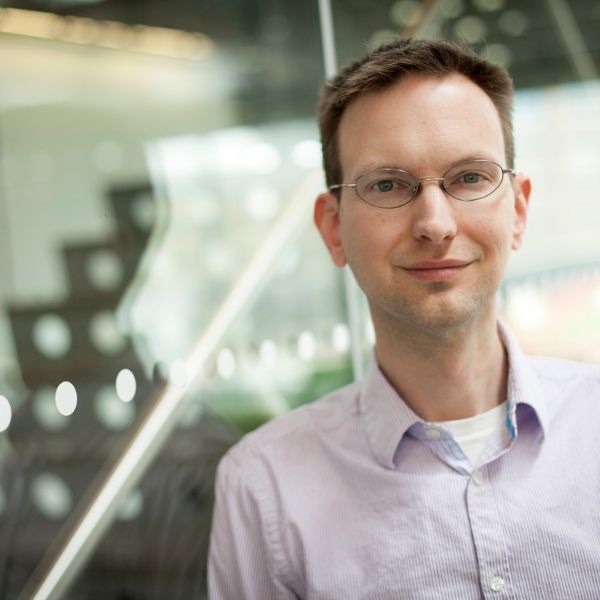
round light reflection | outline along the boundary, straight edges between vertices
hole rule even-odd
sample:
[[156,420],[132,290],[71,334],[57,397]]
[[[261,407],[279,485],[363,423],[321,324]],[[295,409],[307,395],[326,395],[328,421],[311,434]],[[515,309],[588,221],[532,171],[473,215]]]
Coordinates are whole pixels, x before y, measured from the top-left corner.
[[414,26],[418,21],[421,8],[421,3],[414,0],[399,0],[393,4],[390,10],[390,17],[393,22],[401,27]]
[[440,14],[447,19],[451,19],[459,17],[463,13],[465,9],[463,0],[446,0],[440,4]]
[[260,345],[259,350],[259,354],[261,362],[268,368],[272,368],[276,365],[278,352],[277,347],[274,341],[270,339],[265,339]]
[[47,473],[43,473],[36,477],[32,483],[31,490],[32,500],[42,514],[51,519],[61,519],[67,516],[73,505],[73,500],[71,491],[65,482],[59,477],[53,474]]
[[176,387],[182,388],[187,386],[189,379],[187,365],[183,359],[177,359],[171,363],[169,370],[169,379],[170,383]]
[[469,43],[476,43],[481,41],[484,37],[486,33],[486,26],[484,22],[481,18],[474,16],[465,16],[457,21],[454,27],[455,35],[463,39]]
[[144,503],[142,491],[138,489],[133,491],[129,496],[125,498],[117,514],[117,518],[122,521],[131,521],[139,517],[142,512]]
[[232,350],[228,348],[224,348],[218,353],[216,365],[218,374],[224,379],[230,379],[234,375],[236,368],[236,359]]
[[126,348],[127,341],[119,329],[114,313],[109,310],[104,310],[95,314],[90,322],[89,331],[90,337],[95,348],[104,354],[109,355],[118,354]]
[[315,336],[309,331],[305,331],[300,334],[298,341],[298,353],[301,359],[307,361],[311,360],[315,356],[316,352],[316,343]]
[[122,369],[117,375],[115,385],[117,396],[124,402],[130,402],[135,397],[137,386],[135,376],[131,370],[127,369]]
[[72,382],[64,381],[57,386],[55,397],[56,408],[62,416],[69,416],[73,414],[77,405],[77,392]]
[[523,36],[529,28],[529,20],[526,14],[518,10],[510,10],[502,13],[498,19],[498,27],[506,34],[515,37]]
[[0,394],[0,432],[6,431],[10,424],[12,417],[12,409],[10,403],[6,397]]
[[487,48],[487,56],[488,60],[494,63],[505,67],[509,66],[512,62],[512,53],[509,47],[504,44],[498,43],[494,44],[490,44]]
[[63,318],[54,314],[47,314],[38,318],[35,322],[32,329],[32,337],[35,345],[39,352],[48,358],[55,359],[62,358],[68,353],[72,342],[70,329]]
[[91,255],[86,264],[86,271],[87,277],[97,290],[108,291],[116,289],[121,284],[123,276],[123,269],[122,264],[115,252],[110,250],[99,250]]
[[332,334],[332,344],[335,351],[339,353],[345,353],[349,350],[350,346],[350,336],[349,329],[347,325],[343,323],[339,323],[334,326]]

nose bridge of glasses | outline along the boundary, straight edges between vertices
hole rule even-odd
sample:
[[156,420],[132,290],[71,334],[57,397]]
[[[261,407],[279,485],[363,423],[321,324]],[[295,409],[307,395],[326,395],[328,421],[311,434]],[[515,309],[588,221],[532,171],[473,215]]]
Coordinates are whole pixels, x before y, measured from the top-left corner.
[[422,188],[422,182],[437,182],[440,189],[445,192],[446,188],[444,184],[445,178],[443,177],[427,177],[425,178],[415,179],[415,185],[413,189],[414,190],[413,195],[415,197],[419,194]]

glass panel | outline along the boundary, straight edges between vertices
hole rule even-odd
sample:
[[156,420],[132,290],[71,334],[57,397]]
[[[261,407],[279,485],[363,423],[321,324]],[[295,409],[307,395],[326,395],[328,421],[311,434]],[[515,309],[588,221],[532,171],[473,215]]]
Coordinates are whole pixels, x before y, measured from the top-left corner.
[[[28,580],[37,582],[92,501],[104,478],[166,389],[185,389],[186,405],[177,418],[174,435],[149,447],[158,458],[127,493],[111,526],[101,538],[83,572],[77,576],[64,598],[197,598],[205,595],[205,561],[212,506],[212,480],[218,459],[245,431],[350,380],[349,341],[343,306],[343,287],[311,223],[312,201],[323,186],[313,112],[323,75],[316,3],[12,2],[0,11],[3,94],[0,100],[1,253],[3,317],[0,321],[0,424],[2,429],[0,598],[15,599]],[[267,242],[271,258],[222,333],[211,339],[206,362],[190,359],[237,284]]]
[[518,165],[531,176],[534,188],[524,245],[514,257],[503,290],[503,315],[529,351],[600,363],[599,340],[600,327],[600,209],[595,178],[600,164],[600,119],[597,108],[600,102],[600,82],[594,81],[549,89],[522,91],[517,96],[515,122]]
[[[185,390],[186,405],[178,415],[174,434],[149,446],[158,456],[144,476],[124,483],[125,496],[110,527],[64,598],[203,598],[214,468],[223,452],[247,430],[350,380],[349,343],[341,283],[310,223],[311,200],[322,186],[313,114],[322,77],[317,6],[309,3],[119,2],[73,2],[5,2],[0,10],[1,94],[0,103],[0,270],[3,311],[0,318],[0,598],[16,598],[37,567],[34,583],[45,572],[116,460],[167,388]],[[335,0],[333,9],[340,64],[395,34],[460,38],[510,68],[518,89],[516,121],[518,163],[534,177],[535,192],[526,246],[514,259],[503,290],[503,313],[530,349],[600,361],[595,344],[600,326],[600,249],[594,236],[600,215],[591,186],[598,162],[598,83],[561,88],[554,86],[597,77],[599,13],[591,0],[570,2],[560,15],[537,3],[509,0],[368,2]],[[231,293],[250,264],[259,276],[218,336],[206,338]],[[374,337],[362,298],[363,351],[367,353]],[[206,361],[193,360],[200,340],[209,341]]]

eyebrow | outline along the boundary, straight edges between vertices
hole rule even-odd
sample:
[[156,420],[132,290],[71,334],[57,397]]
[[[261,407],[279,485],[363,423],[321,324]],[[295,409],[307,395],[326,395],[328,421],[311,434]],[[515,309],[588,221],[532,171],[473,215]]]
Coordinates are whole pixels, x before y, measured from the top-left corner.
[[[504,156],[500,163],[497,158],[486,152],[474,152],[463,156],[455,160],[448,164],[440,175],[446,172],[450,169],[460,164],[467,162],[479,160],[486,160],[497,163],[501,165],[505,160]],[[389,169],[399,170],[411,174],[414,174],[409,170],[397,164],[387,164],[367,163],[358,170],[354,180],[361,176],[374,171]],[[439,176],[437,175],[427,175],[430,176]]]

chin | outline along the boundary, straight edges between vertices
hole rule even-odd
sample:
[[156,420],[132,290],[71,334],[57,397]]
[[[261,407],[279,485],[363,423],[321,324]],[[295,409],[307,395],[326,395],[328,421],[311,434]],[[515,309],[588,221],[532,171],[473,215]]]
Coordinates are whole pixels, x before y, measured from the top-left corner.
[[[384,310],[393,323],[403,324],[409,329],[433,332],[441,332],[456,329],[476,320],[488,312],[489,307],[495,307],[495,294],[490,302],[487,296],[471,295],[465,298],[465,294],[455,295],[444,295],[437,293],[419,299],[397,298],[388,306],[388,310]],[[445,284],[439,284],[441,288]]]
[[405,322],[415,328],[432,332],[435,331],[446,331],[458,328],[472,320],[473,316],[469,311],[461,310],[440,310],[431,312],[421,311],[406,315]]

